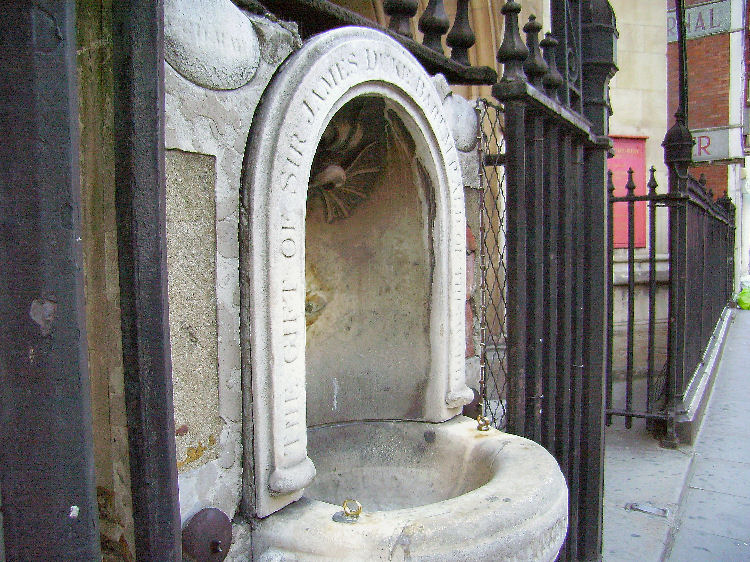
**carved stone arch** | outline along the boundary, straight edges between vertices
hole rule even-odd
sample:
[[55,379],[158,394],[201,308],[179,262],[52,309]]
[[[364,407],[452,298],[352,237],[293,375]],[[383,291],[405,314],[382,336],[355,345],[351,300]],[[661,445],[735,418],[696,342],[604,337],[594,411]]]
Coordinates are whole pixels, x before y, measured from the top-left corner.
[[458,156],[437,90],[420,64],[402,46],[378,31],[360,28],[341,28],[314,37],[286,61],[266,91],[254,118],[246,152],[241,205],[240,244],[243,394],[245,417],[245,509],[252,514],[263,518],[299,498],[316,473],[312,461],[307,457],[305,371],[305,208],[311,167],[320,139],[330,119],[348,102],[360,96],[380,96],[395,110],[415,141],[417,157],[430,175],[436,210],[433,231],[434,265],[430,307],[430,373],[423,420],[437,422],[452,418],[473,397],[464,380],[465,234],[463,187]]

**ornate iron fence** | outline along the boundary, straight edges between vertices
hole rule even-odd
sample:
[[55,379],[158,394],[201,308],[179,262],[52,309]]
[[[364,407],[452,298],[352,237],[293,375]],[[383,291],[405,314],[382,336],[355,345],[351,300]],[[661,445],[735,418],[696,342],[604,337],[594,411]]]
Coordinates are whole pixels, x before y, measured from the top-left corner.
[[528,35],[524,43],[518,25],[519,3],[510,0],[504,4],[505,34],[497,56],[504,66],[503,78],[492,89],[502,106],[481,102],[483,204],[482,209],[482,387],[485,410],[496,425],[541,443],[556,457],[569,486],[569,530],[559,560],[599,559],[601,555],[605,352],[606,332],[606,267],[607,245],[606,157],[609,150],[607,84],[614,72],[615,26],[614,15],[607,2],[552,2],[553,29],[563,44],[549,35],[539,42],[540,25],[532,16],[522,30]]
[[[699,180],[675,169],[671,170],[669,194],[657,194],[653,167],[646,195],[635,195],[636,186],[630,170],[625,196],[615,197],[610,174],[609,189],[610,210],[617,205],[627,207],[628,222],[626,316],[624,391],[619,397],[613,392],[618,378],[612,368],[615,349],[613,327],[614,265],[614,248],[611,224],[609,239],[609,283],[610,293],[607,384],[607,424],[611,424],[613,415],[624,417],[626,427],[631,428],[633,418],[645,418],[650,428],[660,436],[665,444],[674,445],[679,440],[691,442],[693,429],[689,420],[691,404],[703,400],[701,394],[712,374],[703,372],[707,353],[717,336],[716,331],[732,294],[734,263],[734,205],[727,196],[715,201],[703,178]],[[648,273],[647,356],[644,368],[638,369],[636,363],[636,296],[635,207],[638,202],[647,202],[649,210],[649,241],[647,267]],[[657,278],[656,248],[657,208],[666,208],[668,214],[669,244],[668,314],[666,343],[663,347],[657,346],[656,327],[657,288],[661,283]]]

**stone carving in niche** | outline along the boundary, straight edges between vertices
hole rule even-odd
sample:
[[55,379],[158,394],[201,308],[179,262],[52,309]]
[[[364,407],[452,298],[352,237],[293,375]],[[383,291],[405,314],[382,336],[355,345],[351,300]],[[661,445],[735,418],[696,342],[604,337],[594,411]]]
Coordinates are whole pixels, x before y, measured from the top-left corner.
[[362,98],[351,103],[337,113],[325,129],[312,164],[308,195],[309,200],[319,199],[324,204],[327,223],[349,217],[354,208],[368,198],[377,177],[385,167],[385,145],[384,140],[383,101],[375,98]]

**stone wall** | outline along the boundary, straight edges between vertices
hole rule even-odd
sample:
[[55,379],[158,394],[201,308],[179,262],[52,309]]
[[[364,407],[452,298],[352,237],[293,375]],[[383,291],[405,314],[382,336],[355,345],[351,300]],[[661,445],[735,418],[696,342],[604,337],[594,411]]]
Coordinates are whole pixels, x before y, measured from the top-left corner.
[[165,73],[168,276],[176,435],[181,514],[183,521],[205,506],[215,506],[232,518],[241,498],[242,456],[242,394],[239,328],[239,245],[238,236],[240,185],[245,149],[254,111],[265,88],[278,66],[300,43],[294,27],[241,11],[228,0],[168,0],[165,4]]

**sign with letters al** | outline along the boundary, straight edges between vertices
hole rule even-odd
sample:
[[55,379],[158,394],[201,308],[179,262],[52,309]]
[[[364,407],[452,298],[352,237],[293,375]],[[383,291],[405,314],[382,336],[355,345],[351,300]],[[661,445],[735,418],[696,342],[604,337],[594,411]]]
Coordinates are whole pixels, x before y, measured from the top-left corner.
[[[731,29],[731,0],[720,0],[690,7],[685,10],[685,26],[687,39],[693,39],[715,34],[726,33]],[[677,41],[677,23],[676,12],[673,8],[667,12],[667,42]]]

